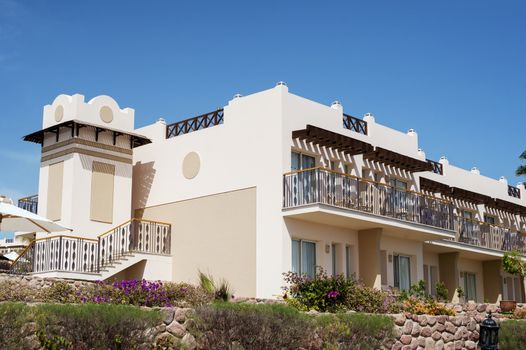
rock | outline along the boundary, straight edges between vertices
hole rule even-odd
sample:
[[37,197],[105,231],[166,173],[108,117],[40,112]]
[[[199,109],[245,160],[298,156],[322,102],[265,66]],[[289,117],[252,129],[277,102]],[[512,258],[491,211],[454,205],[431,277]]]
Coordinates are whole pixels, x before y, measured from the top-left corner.
[[194,336],[189,333],[188,333],[182,338],[181,343],[182,344],[184,349],[193,350],[197,348],[197,343],[194,337]]
[[425,326],[429,323],[428,322],[427,316],[424,315],[420,315],[419,318],[419,322],[420,326]]
[[435,344],[435,346],[436,350],[443,350],[444,346],[444,344],[443,340],[438,340]]
[[414,337],[420,335],[421,328],[419,324],[418,323],[414,323],[413,326],[411,333],[412,336]]
[[26,337],[22,339],[21,344],[23,349],[34,350],[42,348],[39,340],[36,334],[33,334],[33,335]]
[[426,338],[422,336],[420,336],[417,338],[418,344],[418,346],[423,348],[424,346],[425,348],[425,344]]
[[489,304],[488,306],[487,304],[486,312],[497,313],[499,310],[500,312],[500,307],[496,304]]
[[442,334],[436,331],[432,334],[432,339],[436,341],[440,340],[442,338]]
[[462,318],[460,317],[452,317],[451,316],[450,321],[453,325],[457,327],[461,325],[462,323]]
[[454,306],[453,309],[456,313],[459,313],[463,311],[462,306],[457,304],[457,305]]
[[439,323],[436,326],[436,331],[440,332],[444,332],[446,328],[447,327],[443,324]]
[[446,322],[445,327],[445,331],[451,333],[451,334],[455,334],[456,330],[457,330],[455,326],[450,322]]
[[479,339],[479,332],[477,331],[473,331],[470,336],[470,340],[477,342]]
[[478,345],[474,342],[469,340],[464,342],[464,345],[467,350],[476,350],[477,346]]
[[454,335],[448,332],[444,332],[443,334],[442,332],[442,338],[446,344],[447,346],[447,343],[452,342],[454,339]]
[[444,315],[441,315],[437,317],[437,319],[438,323],[443,324],[445,324],[446,320],[447,322],[448,316]]
[[400,342],[404,345],[409,345],[411,343],[412,339],[413,338],[409,335],[405,334],[400,337]]
[[436,349],[436,345],[435,341],[431,338],[425,338],[425,347],[424,345],[425,350],[434,350]]
[[462,331],[459,329],[458,328],[454,335],[454,339],[457,340],[461,340],[462,338]]
[[480,313],[484,313],[486,310],[487,309],[487,305],[485,304],[479,304],[476,309],[476,311]]
[[186,334],[186,330],[185,327],[178,322],[174,320],[170,325],[166,327],[166,330],[170,333],[174,335],[179,338],[181,338]]
[[428,326],[424,327],[423,327],[420,332],[420,335],[427,338],[430,337],[431,337],[432,333],[433,333],[432,328],[431,328]]
[[163,308],[162,310],[163,320],[164,324],[169,325],[174,319],[174,310],[171,308]]
[[413,321],[409,320],[406,320],[405,324],[402,330],[404,334],[411,334],[413,327]]
[[476,330],[477,322],[474,320],[470,320],[467,325],[467,330],[471,332]]
[[403,346],[403,345],[400,341],[396,341],[394,345],[392,346],[391,350],[401,350]]
[[418,340],[415,338],[413,338],[410,345],[412,350],[416,350],[418,347]]
[[427,318],[427,323],[429,326],[433,326],[435,325],[437,321],[436,317],[432,316]]
[[191,312],[192,312],[192,309],[190,308],[178,308],[175,310],[174,319],[178,322],[183,323]]
[[405,324],[406,318],[404,314],[396,314],[398,315],[394,315],[394,321],[397,326],[403,326]]
[[172,334],[166,332],[161,334],[155,339],[155,345],[161,348],[166,348],[175,349],[179,348],[180,342],[181,341],[172,335]]
[[444,350],[454,350],[455,346],[454,348],[454,343],[452,342],[448,343],[447,342],[444,346]]

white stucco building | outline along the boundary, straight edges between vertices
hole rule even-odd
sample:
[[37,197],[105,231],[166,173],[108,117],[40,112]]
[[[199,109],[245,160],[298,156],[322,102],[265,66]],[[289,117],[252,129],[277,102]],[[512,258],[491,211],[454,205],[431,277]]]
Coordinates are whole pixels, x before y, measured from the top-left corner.
[[139,129],[134,129],[134,110],[121,109],[111,97],[99,96],[86,103],[82,95],[60,95],[44,109],[43,129],[24,138],[42,145],[38,201],[38,213],[71,228],[73,233],[38,237],[26,253],[28,264],[19,263],[17,269],[43,275],[90,279],[111,278],[144,278],[195,282],[199,269],[229,281],[239,296],[276,297],[283,283],[282,273],[291,270],[311,274],[319,265],[329,273],[353,274],[369,285],[379,288],[397,287],[403,290],[419,280],[426,280],[429,293],[435,293],[435,283],[443,280],[453,299],[457,287],[463,287],[469,300],[523,299],[523,281],[503,273],[500,261],[505,250],[517,249],[526,256],[526,192],[524,186],[509,186],[505,179],[496,180],[483,176],[475,168],[470,171],[454,167],[444,157],[437,162],[427,160],[418,143],[416,131],[401,132],[380,124],[369,113],[361,119],[346,114],[338,101],[327,106],[290,93],[286,85],[281,83],[274,88],[247,96],[235,96],[223,109],[169,125],[163,120]]

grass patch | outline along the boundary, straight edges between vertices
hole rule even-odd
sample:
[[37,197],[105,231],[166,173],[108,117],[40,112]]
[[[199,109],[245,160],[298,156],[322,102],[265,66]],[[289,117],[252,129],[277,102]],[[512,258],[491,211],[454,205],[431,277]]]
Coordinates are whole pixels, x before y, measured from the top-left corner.
[[381,348],[385,344],[393,341],[394,322],[390,317],[357,313],[349,314],[332,314],[313,316],[307,315],[290,306],[281,304],[251,304],[218,303],[202,307],[197,309],[190,330],[197,338],[200,348],[213,349],[291,349],[304,348],[341,349],[374,349]]
[[523,349],[526,343],[526,321],[520,320],[508,320],[500,322],[499,341],[499,349],[504,350]]
[[345,314],[322,315],[315,318],[317,326],[317,334],[323,340],[323,349],[379,349],[384,345],[394,341],[394,323],[392,318],[387,316],[364,314],[359,313]]
[[146,310],[131,306],[121,305],[86,304],[80,305],[44,304],[34,306],[12,303],[2,303],[0,307],[0,349],[21,349],[20,335],[29,333],[23,331],[23,327],[31,327],[29,334],[38,335],[40,343],[44,348],[58,349],[131,349],[149,340],[144,333],[145,329],[158,325],[161,321],[161,312]]

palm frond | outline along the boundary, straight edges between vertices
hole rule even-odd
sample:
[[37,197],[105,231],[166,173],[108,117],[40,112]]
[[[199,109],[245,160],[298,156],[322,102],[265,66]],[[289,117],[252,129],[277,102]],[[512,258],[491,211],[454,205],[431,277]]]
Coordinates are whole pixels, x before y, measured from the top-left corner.
[[526,160],[526,151],[524,151],[520,154],[519,158],[522,159]]
[[517,168],[516,173],[517,176],[521,176],[526,175],[526,166],[522,165]]

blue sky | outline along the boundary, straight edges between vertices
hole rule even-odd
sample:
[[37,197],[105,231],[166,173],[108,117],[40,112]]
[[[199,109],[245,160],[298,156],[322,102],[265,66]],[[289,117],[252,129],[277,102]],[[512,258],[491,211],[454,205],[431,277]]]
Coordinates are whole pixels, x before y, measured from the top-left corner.
[[100,94],[112,95],[122,106],[136,109],[136,126],[146,125],[161,117],[173,121],[209,111],[226,104],[235,93],[248,94],[274,86],[277,81],[286,81],[291,92],[327,104],[336,99],[342,101],[346,112],[358,116],[371,111],[379,122],[403,131],[413,128],[418,131],[421,146],[432,160],[446,154],[451,163],[466,168],[477,166],[484,175],[496,178],[505,175],[513,185],[522,180],[513,175],[520,162],[517,156],[525,149],[526,81],[526,1],[291,1],[287,0],[254,2],[242,1],[34,1],[0,0],[0,193],[16,198],[37,193],[40,146],[20,141],[23,135],[41,129],[42,107],[61,93],[82,93],[89,99]]

